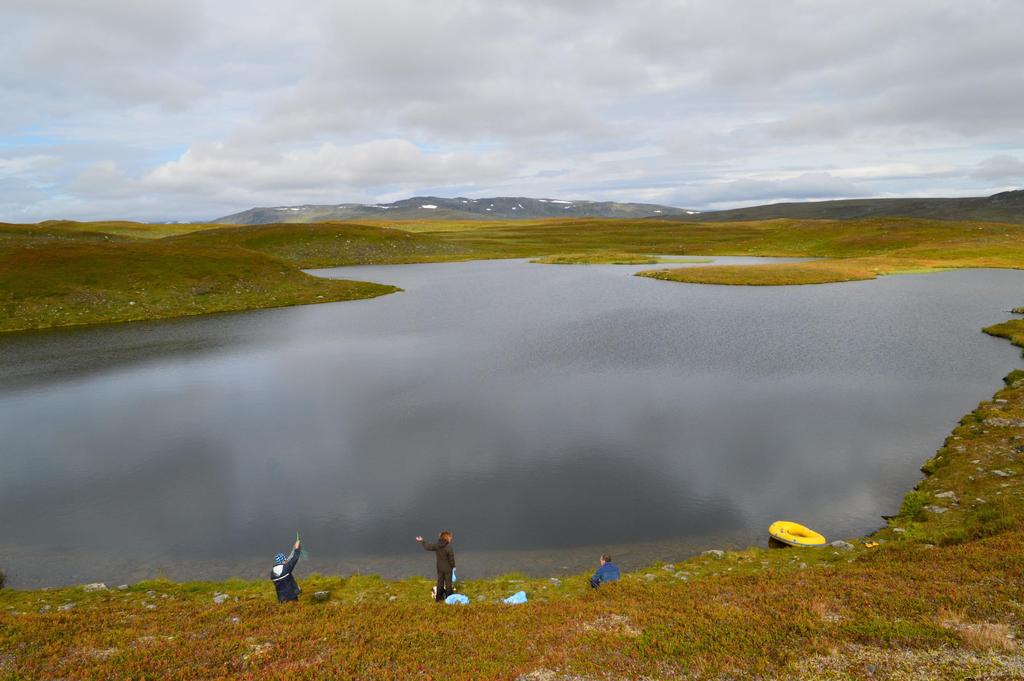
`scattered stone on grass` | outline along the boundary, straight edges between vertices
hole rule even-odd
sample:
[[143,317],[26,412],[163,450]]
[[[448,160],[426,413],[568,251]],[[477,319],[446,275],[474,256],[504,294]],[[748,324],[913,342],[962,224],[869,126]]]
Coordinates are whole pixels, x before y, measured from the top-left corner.
[[824,680],[859,678],[875,678],[928,681],[941,678],[982,678],[999,679],[1024,678],[1024,657],[1018,654],[973,651],[954,648],[917,649],[902,647],[878,647],[850,644],[825,655],[810,656],[802,659],[796,664],[795,675],[786,674],[785,678]]
[[722,550],[713,549],[704,551],[701,555],[708,557],[712,557],[716,559],[723,559],[726,553]]
[[85,656],[98,660],[105,660],[115,655],[120,652],[118,648],[112,647],[113,648],[99,649],[88,649],[83,652]]
[[847,551],[853,550],[854,546],[850,543],[842,540],[837,540],[830,543],[831,547],[842,550]]
[[314,600],[318,602],[323,602],[327,601],[330,597],[330,592],[326,591],[318,591],[313,594]]
[[515,681],[594,681],[593,677],[585,677],[563,673],[547,669],[539,669],[516,677]]
[[68,611],[72,610],[76,607],[76,603],[72,602],[68,602],[57,607],[58,611]]
[[83,590],[86,592],[91,592],[104,591],[108,590],[107,586],[101,582],[83,585]]
[[581,628],[585,631],[594,631],[606,633],[615,633],[634,638],[640,636],[642,632],[633,626],[629,618],[625,616],[616,614],[612,614],[599,617],[592,622],[584,623]]
[[213,602],[218,605],[222,604],[228,600],[229,596],[227,594],[216,592],[213,597]]
[[1009,427],[1024,428],[1024,419],[1012,419],[1000,417],[991,417],[984,420],[983,424],[987,426],[998,427]]
[[242,655],[242,661],[247,662],[253,659],[261,656],[270,651],[274,646],[270,643],[260,643],[258,644],[251,644],[248,652]]
[[924,507],[925,510],[935,514],[941,514],[946,513],[949,509],[945,507],[934,505],[928,505]]

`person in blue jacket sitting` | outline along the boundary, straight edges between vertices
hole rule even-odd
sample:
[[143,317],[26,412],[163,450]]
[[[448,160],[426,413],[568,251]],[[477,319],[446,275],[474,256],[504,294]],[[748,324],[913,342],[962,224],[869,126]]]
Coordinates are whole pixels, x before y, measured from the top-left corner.
[[591,587],[596,588],[605,582],[616,581],[620,579],[620,568],[612,563],[610,554],[606,553],[600,557],[600,566],[591,578],[590,583]]
[[294,549],[290,558],[286,558],[282,552],[275,555],[275,564],[271,572],[271,578],[275,586],[279,602],[297,601],[301,591],[294,578],[292,572],[298,561],[301,553],[301,542],[297,540],[294,545]]

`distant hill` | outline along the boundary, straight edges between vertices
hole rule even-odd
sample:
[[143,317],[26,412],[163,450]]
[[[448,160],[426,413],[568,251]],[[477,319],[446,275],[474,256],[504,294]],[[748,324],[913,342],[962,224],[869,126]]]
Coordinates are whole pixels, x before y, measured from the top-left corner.
[[879,217],[911,217],[932,219],[1024,223],[1024,189],[998,193],[988,197],[861,199],[781,203],[718,211],[698,211],[656,204],[580,201],[520,197],[466,198],[415,197],[390,203],[258,207],[216,219],[211,222],[231,224],[301,223],[340,220],[500,220],[568,217],[645,218],[692,222],[756,221],[783,218],[806,219],[849,219]]
[[999,193],[986,197],[954,198],[923,198],[861,199],[773,204],[681,216],[675,215],[655,216],[656,218],[692,222],[756,221],[782,218],[807,219],[847,219],[877,217],[909,217],[948,220],[1024,223],[1024,189]]
[[640,218],[663,216],[694,216],[697,211],[653,204],[581,201],[516,197],[499,197],[474,199],[461,197],[445,198],[427,196],[405,199],[391,203],[283,206],[275,207],[258,207],[216,219],[215,223],[237,224],[298,223],[340,220],[376,219],[381,220],[470,220],[493,219],[497,220],[566,217]]

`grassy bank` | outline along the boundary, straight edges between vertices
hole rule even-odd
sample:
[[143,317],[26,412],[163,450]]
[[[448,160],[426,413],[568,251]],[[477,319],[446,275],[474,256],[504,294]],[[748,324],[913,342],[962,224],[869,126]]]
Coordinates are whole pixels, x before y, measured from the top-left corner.
[[545,256],[532,260],[533,263],[544,264],[572,265],[581,264],[609,264],[624,265],[647,264],[696,264],[713,262],[712,258],[698,258],[663,256],[598,251],[592,253],[570,254],[560,254]]
[[317,278],[259,254],[237,248],[205,249],[165,242],[75,241],[7,250],[0,255],[0,331],[19,330],[94,323],[141,320],[312,303],[369,298],[397,291],[395,287],[371,283]]
[[158,318],[369,297],[397,289],[356,282],[321,282],[301,273],[300,268],[520,257],[537,258],[539,262],[569,264],[602,263],[653,264],[668,262],[649,254],[796,256],[829,259],[825,261],[745,267],[676,268],[641,273],[660,279],[706,283],[781,285],[866,279],[885,274],[965,267],[1024,268],[1024,226],[998,223],[957,223],[911,219],[875,219],[840,221],[786,220],[735,223],[693,224],[647,220],[590,219],[493,222],[425,222],[384,224],[324,223],[241,226],[207,225],[149,225],[127,222],[80,223],[56,220],[35,225],[0,225],[0,331]]
[[264,226],[260,228],[212,228],[202,225],[143,225],[136,223],[73,223],[56,221],[34,225],[0,225],[0,332],[85,324],[142,320],[368,298],[398,291],[396,287],[374,283],[323,279],[304,274],[301,268],[318,266],[451,259],[465,256],[463,247],[446,245],[433,238],[380,228],[355,225]]
[[[429,580],[386,581],[375,577],[299,577],[307,595],[298,605],[278,606],[270,582],[178,583],[156,581],[92,592],[79,587],[25,591],[0,590],[0,679],[69,678],[299,678],[593,679],[782,677],[816,679],[1020,678],[1024,671],[1020,638],[1024,629],[1024,371],[1014,371],[998,393],[960,421],[938,452],[923,465],[924,477],[883,529],[868,538],[848,538],[850,543],[818,549],[756,549],[705,555],[625,575],[621,583],[590,590],[583,575],[563,580],[508,577],[462,583],[471,606],[437,606],[427,601]],[[985,330],[1024,346],[1024,320],[1014,320]],[[509,607],[498,600],[520,589],[528,591],[530,604]],[[316,591],[328,592],[322,603],[309,597]]]
[[873,270],[858,264],[841,261],[786,263],[763,265],[732,265],[697,268],[684,268],[644,271],[636,275],[675,282],[727,285],[771,286],[817,284],[872,279],[878,274]]

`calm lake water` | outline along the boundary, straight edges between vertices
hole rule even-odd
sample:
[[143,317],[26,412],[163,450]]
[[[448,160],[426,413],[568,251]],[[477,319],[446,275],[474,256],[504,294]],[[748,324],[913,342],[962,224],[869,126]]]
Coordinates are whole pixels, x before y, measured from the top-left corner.
[[1007,319],[1006,309],[1024,303],[1024,272],[978,270],[883,278],[877,281],[785,288],[750,288],[685,285],[628,276],[641,266],[543,266],[516,260],[465,263],[343,268],[318,274],[401,285],[407,291],[379,299],[170,321],[0,336],[0,564],[15,587],[101,581],[113,584],[161,575],[180,580],[262,576],[299,529],[312,556],[298,572],[431,574],[433,561],[412,539],[451,528],[464,579],[512,571],[550,575],[592,568],[598,553],[609,548],[628,567],[685,557],[700,549],[764,545],[768,523],[780,518],[801,521],[835,539],[874,530],[920,477],[919,469],[960,417],[1000,387],[1003,375],[1021,365],[1018,348],[980,333],[980,327]]

